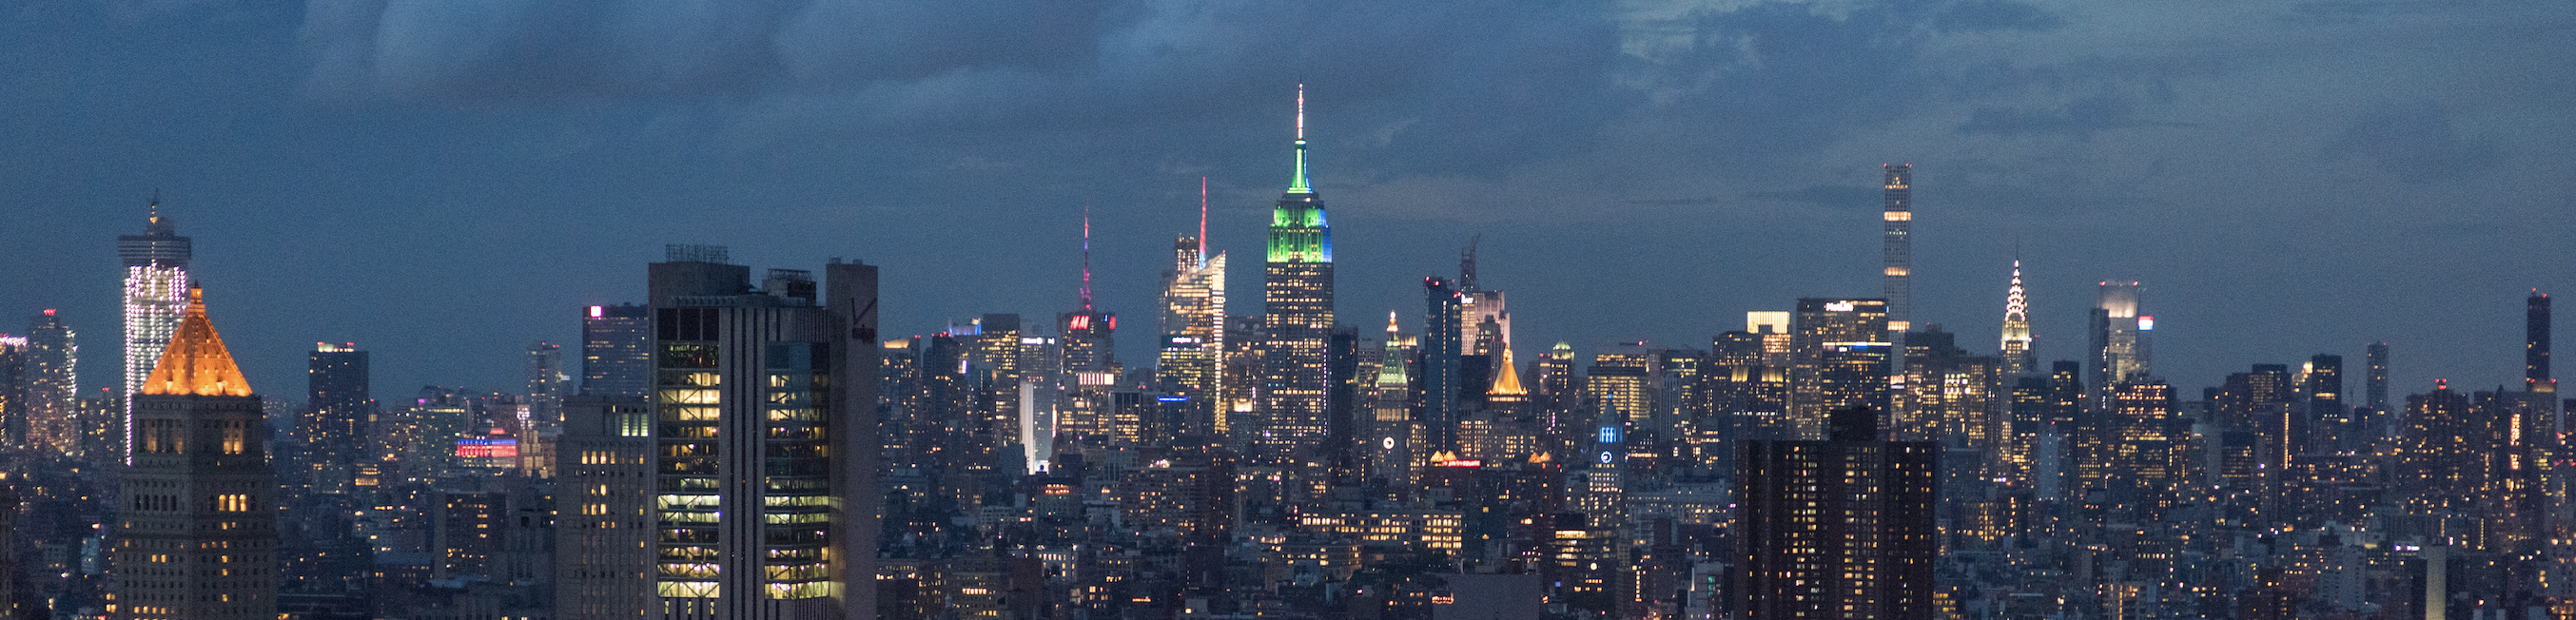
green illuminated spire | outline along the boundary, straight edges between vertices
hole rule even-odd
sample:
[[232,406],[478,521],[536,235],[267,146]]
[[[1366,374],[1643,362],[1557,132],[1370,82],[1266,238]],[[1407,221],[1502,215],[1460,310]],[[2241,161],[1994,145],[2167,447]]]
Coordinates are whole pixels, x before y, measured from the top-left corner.
[[1312,193],[1311,185],[1308,178],[1306,159],[1306,141],[1304,137],[1304,108],[1303,87],[1301,83],[1298,87],[1295,126],[1295,172],[1287,192],[1293,194]]

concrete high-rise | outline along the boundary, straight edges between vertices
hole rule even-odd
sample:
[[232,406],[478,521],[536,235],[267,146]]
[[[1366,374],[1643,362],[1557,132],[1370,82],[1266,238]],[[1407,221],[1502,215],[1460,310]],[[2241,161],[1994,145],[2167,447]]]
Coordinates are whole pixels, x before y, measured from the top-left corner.
[[270,620],[278,617],[276,565],[278,486],[267,459],[268,427],[262,407],[207,316],[200,292],[190,289],[181,317],[159,360],[130,401],[134,424],[130,464],[118,471],[123,503],[114,528],[108,616],[115,619]]
[[1746,441],[1739,454],[1736,497],[1741,501],[1733,592],[1738,617],[1756,620],[1898,620],[1936,617],[1933,565],[1939,551],[1934,507],[1939,446],[1932,442],[1887,441],[1880,438],[1876,408],[1854,407],[1831,412],[1827,438],[1820,441]]
[[1325,207],[1309,180],[1306,150],[1303,89],[1300,85],[1297,104],[1294,171],[1288,189],[1274,207],[1268,236],[1264,292],[1265,312],[1261,320],[1263,364],[1259,393],[1262,422],[1251,454],[1256,461],[1285,462],[1317,457],[1327,434],[1327,413],[1331,374],[1327,368],[1329,340],[1335,327],[1333,246]]
[[645,307],[632,304],[587,306],[583,318],[583,378],[578,390],[580,395],[646,397],[650,392],[651,358],[648,350],[650,324]]
[[308,361],[308,402],[304,420],[299,421],[297,436],[304,442],[312,473],[315,491],[325,493],[347,493],[351,491],[357,464],[366,458],[364,449],[376,404],[370,393],[370,361],[368,352],[356,349],[353,342],[339,345],[318,342]]
[[877,271],[873,266],[835,261],[826,265],[823,283],[804,270],[771,269],[754,289],[749,267],[727,264],[721,247],[673,246],[667,261],[648,266],[655,386],[653,411],[658,473],[654,549],[663,618],[739,620],[757,618],[863,618],[873,613],[877,488]]
[[[123,396],[130,398],[150,374],[188,305],[189,263],[192,253],[192,239],[176,234],[173,222],[159,214],[157,196],[149,205],[150,213],[143,235],[121,235],[118,239],[118,253],[126,271],[123,280],[124,347],[125,359]],[[133,411],[130,402],[126,413],[126,446],[132,446]]]
[[2021,275],[2021,265],[2019,260],[2015,260],[2007,296],[2000,340],[2000,348],[2006,376],[2013,377],[2029,375],[2040,371],[2035,353],[2031,348],[2033,338],[2028,316],[2027,298]]
[[656,483],[652,410],[644,397],[580,395],[566,398],[564,426],[556,456],[560,481],[557,485],[554,562],[555,616],[558,620],[630,620],[653,617],[649,612],[657,611],[654,516]]

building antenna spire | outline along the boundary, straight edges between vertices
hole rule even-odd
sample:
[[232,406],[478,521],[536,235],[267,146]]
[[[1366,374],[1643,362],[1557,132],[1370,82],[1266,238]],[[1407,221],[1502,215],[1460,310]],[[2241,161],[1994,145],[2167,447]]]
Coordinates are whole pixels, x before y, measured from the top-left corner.
[[1305,128],[1305,103],[1303,83],[1297,86],[1295,125],[1295,173],[1287,193],[1296,194],[1311,194],[1312,190],[1307,171]]
[[1208,187],[1207,177],[1203,176],[1201,186],[1201,216],[1199,222],[1199,231],[1197,236],[1198,248],[1197,254],[1199,266],[1203,268],[1207,262]]
[[1080,301],[1083,311],[1088,312],[1094,309],[1094,301],[1091,280],[1091,205],[1087,200],[1083,211],[1082,240],[1082,282],[1080,290]]
[[1470,244],[1462,252],[1459,283],[1461,291],[1480,291],[1477,281],[1477,249],[1481,239],[1481,232],[1471,236]]

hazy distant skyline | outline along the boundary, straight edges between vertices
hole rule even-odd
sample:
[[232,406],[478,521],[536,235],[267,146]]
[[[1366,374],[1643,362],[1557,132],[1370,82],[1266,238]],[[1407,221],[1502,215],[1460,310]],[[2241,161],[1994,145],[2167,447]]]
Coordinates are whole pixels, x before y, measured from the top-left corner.
[[564,0],[428,3],[99,0],[0,4],[0,215],[0,332],[18,333],[41,308],[60,308],[82,337],[86,389],[116,383],[116,235],[137,233],[152,192],[195,247],[213,318],[261,394],[299,400],[311,343],[352,341],[373,353],[377,398],[395,401],[426,383],[515,390],[530,341],[577,344],[581,305],[642,301],[643,269],[669,243],[719,243],[753,268],[815,268],[835,256],[883,266],[886,333],[921,334],[992,311],[1045,320],[1076,305],[1082,208],[1092,205],[1099,307],[1122,314],[1121,361],[1147,366],[1157,282],[1174,236],[1196,230],[1198,178],[1211,183],[1211,248],[1234,253],[1232,314],[1257,314],[1266,212],[1288,181],[1292,90],[1307,83],[1314,173],[1335,227],[1341,313],[1369,332],[1387,308],[1420,329],[1420,277],[1455,274],[1458,249],[1482,233],[1481,282],[1510,292],[1522,359],[1562,339],[1587,354],[1613,339],[1704,349],[1710,336],[1807,296],[1878,296],[1878,165],[1915,164],[1914,322],[1953,330],[1972,352],[1993,348],[2012,258],[2023,259],[2040,360],[2076,359],[2097,280],[2143,280],[2157,371],[2191,396],[2231,372],[2333,352],[2357,369],[2366,342],[2392,343],[2396,396],[2428,390],[2434,377],[2479,389],[2519,379],[2522,295],[2576,292],[2575,201],[2561,187],[2576,171],[2575,7],[2559,2],[2187,2],[2135,5],[2043,0],[1524,3],[1416,2],[699,2],[631,6]]

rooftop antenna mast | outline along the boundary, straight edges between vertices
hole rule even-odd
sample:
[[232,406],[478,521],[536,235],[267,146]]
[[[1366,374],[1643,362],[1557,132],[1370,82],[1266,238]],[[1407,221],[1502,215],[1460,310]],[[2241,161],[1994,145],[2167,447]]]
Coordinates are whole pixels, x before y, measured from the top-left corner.
[[1480,291],[1477,281],[1477,269],[1476,265],[1477,249],[1481,239],[1481,232],[1472,236],[1470,244],[1462,253],[1459,283],[1461,291]]
[[1091,284],[1091,228],[1090,224],[1091,206],[1087,201],[1083,211],[1082,266],[1082,282],[1080,290],[1080,301],[1083,311],[1088,312],[1093,310],[1094,304],[1093,292]]
[[1207,234],[1208,210],[1208,184],[1207,177],[1203,176],[1201,186],[1201,210],[1197,240],[1198,244],[1197,257],[1199,267],[1204,268],[1207,263],[1207,247],[1208,243]]

